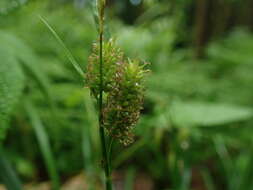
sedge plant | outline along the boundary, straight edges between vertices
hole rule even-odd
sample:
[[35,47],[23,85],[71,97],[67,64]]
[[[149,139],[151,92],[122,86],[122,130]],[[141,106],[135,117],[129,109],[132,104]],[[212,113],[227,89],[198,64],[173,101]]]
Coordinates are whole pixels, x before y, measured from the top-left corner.
[[144,68],[147,64],[139,60],[127,58],[119,47],[118,48],[114,39],[104,39],[104,28],[105,16],[104,16],[106,1],[104,0],[97,0],[98,19],[99,31],[99,38],[98,42],[94,43],[91,55],[90,55],[87,67],[86,80],[86,84],[90,89],[91,94],[96,100],[98,105],[99,123],[99,130],[100,136],[104,170],[106,179],[106,190],[112,190],[111,167],[111,163],[110,159],[111,155],[112,141],[117,140],[124,145],[128,145],[133,142],[133,138],[134,136],[132,131],[140,116],[140,110],[142,109],[145,89],[143,84],[143,80],[148,70]]
[[137,122],[140,116],[140,112],[143,106],[144,94],[145,91],[144,82],[145,75],[150,71],[146,67],[147,63],[144,62],[137,59],[131,59],[125,56],[123,52],[116,44],[115,39],[104,39],[104,28],[106,0],[97,0],[98,24],[98,41],[93,44],[92,52],[88,61],[86,75],[82,70],[80,66],[76,61],[61,39],[47,21],[40,16],[41,21],[45,24],[55,37],[64,50],[69,60],[78,73],[83,77],[85,76],[86,87],[90,88],[91,95],[96,101],[98,106],[99,130],[101,143],[103,170],[104,168],[105,178],[106,190],[113,190],[111,175],[111,171],[112,165],[111,161],[112,145],[115,139],[117,140],[122,144],[126,146],[132,143],[134,139],[133,129]]

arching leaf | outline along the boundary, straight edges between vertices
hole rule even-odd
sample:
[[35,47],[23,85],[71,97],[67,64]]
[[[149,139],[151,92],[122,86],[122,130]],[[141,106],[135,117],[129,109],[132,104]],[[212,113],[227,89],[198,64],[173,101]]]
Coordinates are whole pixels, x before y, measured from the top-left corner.
[[1,59],[0,66],[0,140],[4,138],[6,127],[6,122],[8,119],[8,117],[11,112],[14,108],[15,104],[18,102],[24,86],[24,76],[18,62],[8,50],[1,46],[0,47],[0,61]]

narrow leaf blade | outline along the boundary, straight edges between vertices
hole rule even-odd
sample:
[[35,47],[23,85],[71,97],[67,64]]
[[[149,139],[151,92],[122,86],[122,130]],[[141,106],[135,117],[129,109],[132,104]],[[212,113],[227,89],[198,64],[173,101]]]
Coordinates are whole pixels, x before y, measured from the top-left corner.
[[56,32],[45,19],[40,16],[39,17],[40,19],[50,31],[56,39],[63,49],[67,57],[71,63],[72,65],[75,69],[80,75],[82,77],[84,77],[84,73],[80,66],[75,59],[70,51],[66,46],[63,41]]

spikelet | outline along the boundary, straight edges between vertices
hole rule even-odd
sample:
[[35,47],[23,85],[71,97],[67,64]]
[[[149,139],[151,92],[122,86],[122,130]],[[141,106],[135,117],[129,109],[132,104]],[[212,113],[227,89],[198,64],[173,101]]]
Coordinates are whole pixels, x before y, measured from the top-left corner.
[[[118,139],[122,144],[127,145],[133,142],[133,138],[134,136],[132,132],[134,126],[138,121],[143,104],[144,94],[145,89],[143,83],[143,79],[148,71],[144,68],[146,64],[142,63],[138,60],[125,59],[121,50],[115,46],[114,40],[110,40],[104,43],[103,56],[103,91],[105,94],[103,109],[103,125],[109,134],[113,137]],[[93,52],[89,59],[86,81],[88,86],[90,89],[93,96],[97,98],[99,93],[99,65],[98,46],[96,43],[93,48]]]
[[[107,42],[103,42],[103,89],[101,89],[105,92],[109,92],[111,88],[113,81],[113,76],[116,71],[117,66],[117,62],[118,63],[123,61],[123,53],[120,49],[115,46],[115,42],[112,38]],[[87,85],[90,89],[91,90],[91,94],[96,98],[98,97],[99,93],[99,86],[100,82],[99,75],[99,44],[94,42],[93,46],[92,53],[89,57],[87,69],[86,79],[86,83]]]

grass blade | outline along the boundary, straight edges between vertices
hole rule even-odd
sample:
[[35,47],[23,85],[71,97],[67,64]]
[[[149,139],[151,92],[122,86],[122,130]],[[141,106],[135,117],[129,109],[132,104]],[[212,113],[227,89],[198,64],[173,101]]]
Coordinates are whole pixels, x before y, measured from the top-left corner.
[[230,189],[234,189],[235,186],[232,184],[236,183],[236,182],[238,178],[236,176],[236,168],[234,168],[234,164],[232,159],[229,153],[224,140],[223,136],[219,135],[217,135],[213,138],[216,151],[221,161],[227,179],[228,185]]
[[56,39],[62,47],[67,57],[75,69],[80,75],[82,77],[86,76],[85,75],[79,64],[77,62],[70,51],[66,46],[63,41],[56,32],[45,19],[40,16],[39,17],[40,19],[51,32]]
[[59,176],[58,175],[55,164],[55,161],[51,150],[49,141],[48,136],[40,119],[34,107],[28,102],[26,102],[25,107],[30,120],[35,132],[44,160],[46,166],[50,177],[52,181],[52,189],[55,190],[59,190],[60,188]]
[[141,139],[126,150],[120,154],[118,156],[114,161],[113,166],[113,168],[116,168],[122,163],[134,154],[135,152],[136,151],[141,148],[141,147],[145,145],[146,141],[146,139]]
[[191,169],[189,168],[185,168],[183,172],[181,184],[181,186],[180,190],[188,190],[190,186],[191,178],[192,177],[191,174]]
[[201,174],[203,178],[205,186],[207,190],[213,190],[217,189],[215,186],[214,182],[210,173],[207,169],[203,168],[201,171]]
[[135,181],[134,182],[136,175],[136,169],[132,167],[131,167],[127,170],[126,174],[124,188],[124,190],[130,190],[134,189],[134,185]]
[[15,172],[12,168],[11,165],[8,160],[5,156],[5,155],[4,151],[2,147],[0,147],[0,177],[1,181],[5,184],[6,188],[10,190],[22,190],[22,186],[20,181],[17,176]]

